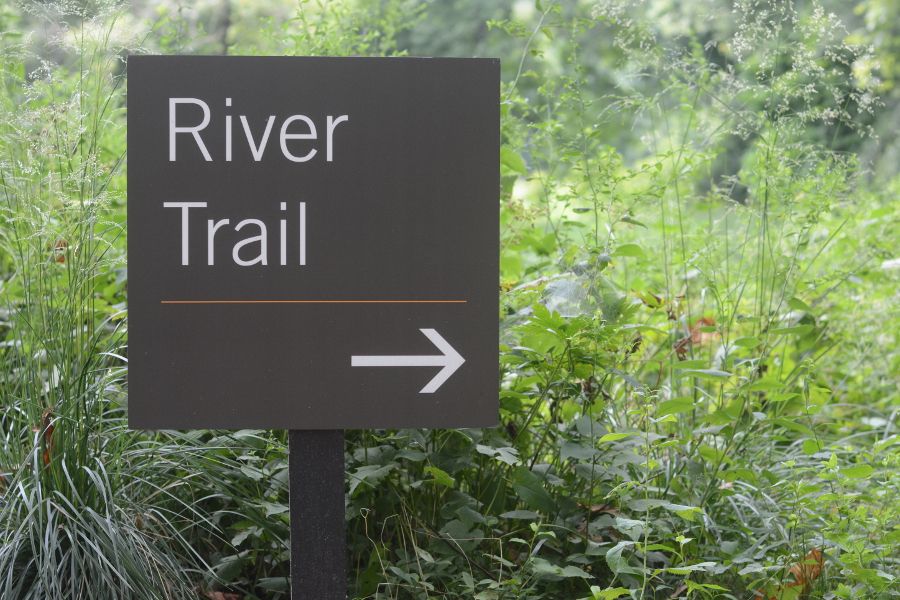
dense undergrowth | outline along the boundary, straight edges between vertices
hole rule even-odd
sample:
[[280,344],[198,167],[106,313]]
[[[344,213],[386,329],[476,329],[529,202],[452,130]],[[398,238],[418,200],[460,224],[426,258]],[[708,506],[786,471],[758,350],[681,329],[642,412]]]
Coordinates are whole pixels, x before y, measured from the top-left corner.
[[891,598],[899,595],[900,489],[897,425],[897,171],[897,12],[892,3],[868,0],[853,10],[836,3],[741,0],[689,4],[628,0],[572,4],[386,2],[275,3],[29,4],[0,7],[3,55],[0,131],[0,434],[0,597],[5,598],[194,598],[221,591],[243,598],[278,598],[287,591],[287,462],[284,432],[133,432],[127,430],[127,269],[124,261],[125,57],[130,52],[374,55],[409,54],[500,55],[504,62],[502,109],[500,427],[488,430],[353,431],[346,434],[351,591],[358,598],[572,599],[657,598]]

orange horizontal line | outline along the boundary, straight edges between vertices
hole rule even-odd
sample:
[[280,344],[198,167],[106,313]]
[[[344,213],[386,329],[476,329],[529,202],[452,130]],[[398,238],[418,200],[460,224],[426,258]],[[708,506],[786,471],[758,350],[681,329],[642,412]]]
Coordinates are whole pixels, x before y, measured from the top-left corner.
[[333,299],[311,300],[228,300],[210,299],[208,300],[161,300],[160,304],[462,304],[467,303],[467,300],[421,300],[411,299],[389,300],[351,300]]

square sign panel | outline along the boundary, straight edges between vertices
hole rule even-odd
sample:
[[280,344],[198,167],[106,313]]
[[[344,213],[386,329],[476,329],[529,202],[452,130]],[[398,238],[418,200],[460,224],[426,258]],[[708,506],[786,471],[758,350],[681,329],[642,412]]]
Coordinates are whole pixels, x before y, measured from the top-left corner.
[[134,428],[263,428],[314,429],[491,426],[496,423],[498,408],[499,61],[491,59],[349,58],[132,56],[128,61],[129,420]]

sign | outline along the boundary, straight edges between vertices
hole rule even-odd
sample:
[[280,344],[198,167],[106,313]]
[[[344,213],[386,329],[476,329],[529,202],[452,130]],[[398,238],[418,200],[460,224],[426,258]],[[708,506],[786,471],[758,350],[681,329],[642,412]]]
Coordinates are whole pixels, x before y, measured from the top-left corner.
[[128,61],[128,119],[129,423],[134,428],[253,428],[316,429],[489,426],[496,424],[498,411],[499,61],[489,59],[347,58],[131,56]]

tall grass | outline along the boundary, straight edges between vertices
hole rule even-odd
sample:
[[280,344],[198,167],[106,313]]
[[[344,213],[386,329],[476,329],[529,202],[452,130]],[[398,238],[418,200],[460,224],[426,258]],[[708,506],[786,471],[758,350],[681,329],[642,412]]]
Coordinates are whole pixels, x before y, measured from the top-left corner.
[[127,431],[124,415],[127,341],[123,297],[125,274],[122,253],[122,210],[110,210],[122,203],[124,64],[111,46],[115,14],[34,13],[50,34],[47,44],[75,62],[56,66],[9,42],[4,48],[0,108],[0,256],[2,267],[3,347],[0,351],[0,404],[4,408],[0,420],[0,586],[4,598],[187,598],[193,585],[186,569],[201,564],[182,533],[195,527],[192,494],[170,457],[175,450],[160,440]]

